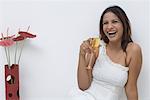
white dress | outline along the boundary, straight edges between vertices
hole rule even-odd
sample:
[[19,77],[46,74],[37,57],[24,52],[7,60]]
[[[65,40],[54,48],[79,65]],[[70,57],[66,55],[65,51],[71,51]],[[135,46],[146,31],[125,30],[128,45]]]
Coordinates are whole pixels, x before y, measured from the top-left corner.
[[73,100],[126,100],[122,98],[122,94],[124,93],[124,87],[127,81],[128,76],[128,72],[129,68],[124,66],[123,65],[112,62],[108,55],[106,53],[106,44],[102,41],[101,40],[101,45],[99,51],[99,55],[94,66],[93,71],[93,80],[90,87],[86,90],[84,91],[79,95],[73,98]]

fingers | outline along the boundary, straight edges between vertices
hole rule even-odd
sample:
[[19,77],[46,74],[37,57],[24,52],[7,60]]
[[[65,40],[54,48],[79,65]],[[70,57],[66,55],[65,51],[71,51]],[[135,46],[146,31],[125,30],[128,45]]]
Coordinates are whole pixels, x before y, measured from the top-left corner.
[[93,38],[90,38],[82,42],[82,44],[80,46],[80,50],[83,55],[85,55],[86,53],[90,53],[88,54],[93,53],[94,53],[94,48],[93,50],[91,43],[92,45]]
[[84,41],[83,42],[81,45],[81,49],[85,51],[85,52],[89,52],[90,53],[91,52],[91,48],[90,41],[88,40]]

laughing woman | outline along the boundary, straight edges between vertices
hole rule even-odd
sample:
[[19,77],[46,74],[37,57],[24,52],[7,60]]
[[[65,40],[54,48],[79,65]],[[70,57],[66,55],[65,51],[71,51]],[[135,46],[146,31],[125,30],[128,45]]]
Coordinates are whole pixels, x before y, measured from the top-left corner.
[[[130,22],[126,14],[123,10],[123,9],[118,6],[111,6],[104,10],[104,11],[101,16],[100,21],[100,35],[101,37],[99,41],[100,41],[100,45],[97,50],[94,49],[91,44],[93,40],[93,38],[91,38],[83,42],[80,47],[79,59],[78,68],[78,84],[79,88],[83,91],[82,97],[83,99],[81,100],[122,100],[121,95],[124,89],[127,97],[127,100],[138,100],[138,96],[137,81],[141,68],[142,64],[142,55],[140,46],[136,43],[134,43],[131,37],[131,31]],[[76,100],[80,100],[79,98]]]

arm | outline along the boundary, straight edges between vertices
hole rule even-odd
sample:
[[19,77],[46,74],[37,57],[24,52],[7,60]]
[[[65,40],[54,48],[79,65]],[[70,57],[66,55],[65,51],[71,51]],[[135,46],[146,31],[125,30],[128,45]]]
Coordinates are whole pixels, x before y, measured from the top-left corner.
[[[88,41],[86,41],[82,43],[80,47],[79,59],[78,66],[78,74],[77,72],[78,78],[78,85],[81,90],[85,90],[88,89],[91,84],[92,80],[92,69],[88,69],[87,71],[87,67],[89,64],[89,60],[92,54],[91,53],[91,49],[90,45]],[[90,65],[92,68],[94,65],[94,63],[96,59],[95,60],[95,55],[93,55],[91,64]],[[86,53],[88,54],[87,57],[85,57]]]
[[126,93],[128,100],[138,100],[138,96],[137,81],[141,68],[142,64],[142,56],[141,49],[137,44],[133,43],[131,48],[129,48],[129,50],[127,52],[129,51],[130,58],[129,65],[129,74],[127,83],[125,87]]
[[78,85],[81,90],[85,90],[88,89],[91,83],[92,79],[92,70],[88,70],[86,69],[87,65],[85,61],[85,57],[81,54],[79,56],[78,70]]

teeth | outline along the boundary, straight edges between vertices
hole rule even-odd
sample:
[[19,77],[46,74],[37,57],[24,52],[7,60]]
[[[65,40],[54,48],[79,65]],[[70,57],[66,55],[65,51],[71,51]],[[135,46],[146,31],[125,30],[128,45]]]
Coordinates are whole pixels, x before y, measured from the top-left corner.
[[109,33],[117,33],[115,32],[106,32]]

